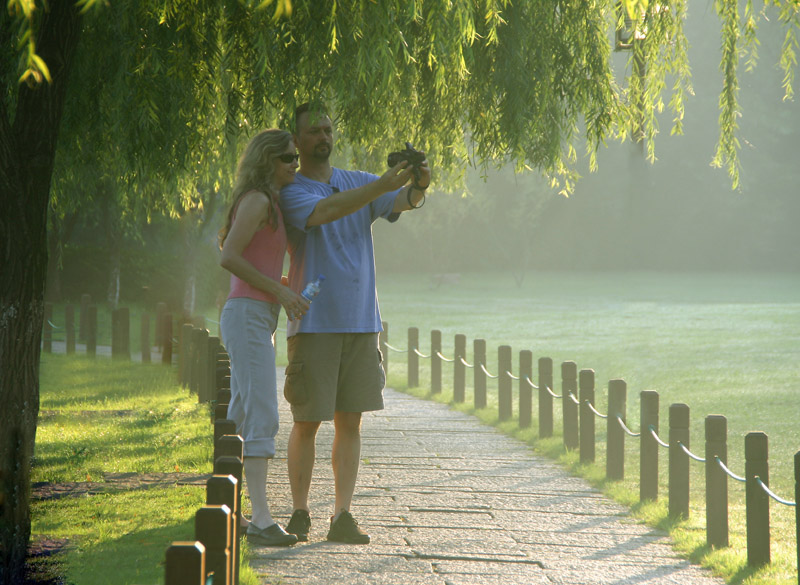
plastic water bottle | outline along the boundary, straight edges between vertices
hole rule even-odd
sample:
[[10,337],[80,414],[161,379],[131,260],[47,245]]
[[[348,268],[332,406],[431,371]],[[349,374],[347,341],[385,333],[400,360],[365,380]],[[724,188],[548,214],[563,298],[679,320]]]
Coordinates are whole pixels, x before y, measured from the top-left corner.
[[306,285],[301,294],[304,297],[310,302],[320,291],[322,283],[325,279],[324,275],[319,274],[316,280],[311,281]]

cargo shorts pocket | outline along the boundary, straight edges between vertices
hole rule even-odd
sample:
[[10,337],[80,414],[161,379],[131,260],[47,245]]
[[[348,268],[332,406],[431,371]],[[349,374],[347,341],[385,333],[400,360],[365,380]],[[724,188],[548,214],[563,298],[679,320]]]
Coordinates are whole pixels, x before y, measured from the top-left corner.
[[284,397],[291,405],[299,405],[304,404],[307,400],[307,395],[304,371],[303,373],[304,365],[302,361],[288,364],[285,371]]

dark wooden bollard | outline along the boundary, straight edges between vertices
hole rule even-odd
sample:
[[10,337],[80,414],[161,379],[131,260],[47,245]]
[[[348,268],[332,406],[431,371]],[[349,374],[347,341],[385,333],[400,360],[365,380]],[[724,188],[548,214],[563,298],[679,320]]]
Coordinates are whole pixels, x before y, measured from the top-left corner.
[[440,357],[442,346],[442,336],[440,330],[431,330],[431,393],[440,393],[442,389],[442,361]]
[[532,352],[529,350],[522,350],[519,354],[519,415],[518,419],[520,428],[530,428],[532,421],[532,388],[531,386],[533,374],[532,367]]
[[88,323],[87,319],[88,315],[88,309],[91,304],[91,297],[88,293],[81,294],[78,340],[85,343],[87,339],[87,331]]
[[512,419],[512,380],[511,376],[512,356],[512,348],[507,345],[503,345],[498,348],[498,413],[500,422]]
[[797,557],[798,579],[798,585],[800,585],[800,450],[795,455],[794,459],[795,481],[795,496],[796,532]]
[[44,303],[43,330],[43,351],[47,353],[52,353],[52,335],[53,303]]
[[97,337],[97,309],[96,305],[90,305],[87,310],[86,348],[86,352],[88,356],[93,358],[96,357]]
[[624,478],[625,450],[625,433],[618,420],[626,421],[627,400],[626,395],[627,390],[626,381],[619,379],[609,380],[608,416],[607,421],[607,443],[606,478],[613,480],[620,480]]
[[408,375],[408,388],[414,388],[419,386],[419,357],[416,352],[417,352],[419,344],[419,332],[417,327],[410,327],[408,330],[408,347],[407,351]]
[[454,340],[454,359],[453,398],[455,403],[463,403],[465,400],[465,368],[464,361],[466,361],[466,336],[462,334],[456,334]]
[[658,499],[658,468],[659,446],[651,432],[651,426],[657,434],[659,429],[659,396],[657,392],[645,390],[640,393],[640,423],[641,427],[640,448],[640,501],[654,500]]
[[214,461],[214,475],[231,475],[237,480],[236,489],[236,513],[233,521],[235,526],[234,535],[233,576],[233,582],[238,583],[239,579],[240,549],[238,545],[241,529],[242,509],[241,505],[243,473],[243,464],[242,459],[232,456],[221,456]]
[[140,339],[141,359],[142,363],[151,363],[150,329],[150,317],[148,313],[142,313],[140,327]]
[[174,542],[167,548],[165,566],[165,585],[206,585],[206,571],[205,546],[200,542],[179,542]]
[[66,354],[74,354],[75,352],[76,339],[75,330],[74,307],[71,303],[65,306],[65,328],[66,350]]
[[213,460],[215,461],[220,455],[218,452],[218,446],[220,438],[226,435],[236,435],[236,421],[229,419],[218,419],[214,421],[214,445]]
[[768,455],[768,436],[762,432],[749,432],[745,438],[745,467],[746,489],[746,525],[748,566],[755,567],[766,565],[770,563],[770,537],[769,496],[756,482],[757,476],[765,485],[769,486]]
[[238,583],[238,573],[239,569],[238,564],[234,562],[238,558],[239,541],[238,537],[240,526],[237,520],[240,513],[237,502],[238,480],[232,475],[213,475],[207,482],[207,493],[206,504],[211,505],[225,505],[231,510],[230,525],[231,542],[230,547],[230,562],[232,583]]
[[205,382],[203,386],[204,394],[200,399],[203,402],[209,402],[215,399],[217,390],[216,377],[217,355],[221,348],[221,343],[219,337],[213,336],[209,336],[207,341],[205,354],[202,357],[202,369]]
[[162,333],[163,337],[162,344],[162,364],[167,365],[172,365],[173,345],[173,328],[172,315],[168,313],[163,314]]
[[389,350],[388,346],[389,326],[386,321],[382,321],[382,329],[379,333],[379,347],[382,357],[384,370],[387,378],[389,373]]
[[669,488],[668,515],[673,518],[689,518],[690,463],[690,459],[686,452],[682,449],[681,444],[690,450],[690,410],[687,404],[672,404],[669,409],[669,471],[668,482]]
[[193,377],[195,381],[195,390],[198,395],[198,402],[205,402],[208,391],[207,386],[211,383],[208,376],[207,361],[209,337],[207,329],[198,329],[195,338],[195,347],[193,363]]
[[552,359],[548,357],[543,357],[538,360],[538,404],[539,430],[538,434],[539,438],[545,438],[552,437],[553,433],[553,399],[548,389],[552,390],[553,386],[553,378]]
[[179,347],[178,366],[178,373],[181,386],[185,388],[189,387],[190,380],[191,348],[191,343],[193,327],[190,323],[184,323],[181,328],[181,335]]
[[728,502],[728,476],[718,463],[715,457],[719,457],[723,464],[727,465],[727,419],[720,415],[708,415],[705,420],[705,449],[706,511],[707,543],[710,547],[717,548],[727,547],[729,543]]
[[162,352],[163,350],[163,343],[165,338],[163,326],[164,322],[164,316],[167,311],[167,305],[163,301],[156,304],[155,326],[154,337],[155,343]]
[[578,399],[578,383],[577,378],[578,374],[576,362],[571,361],[566,361],[561,364],[562,380],[562,406],[563,428],[563,439],[565,448],[569,450],[574,450],[579,448],[579,428],[578,424],[579,416],[578,404],[576,402]]
[[130,347],[130,313],[127,307],[115,309],[112,313],[112,359],[124,359],[131,360]]
[[477,409],[486,407],[487,403],[487,389],[486,374],[484,370],[486,363],[486,342],[482,339],[474,339],[473,344],[474,385],[474,407]]
[[232,513],[227,505],[207,505],[197,510],[195,517],[195,538],[206,547],[206,576],[213,574],[213,585],[232,585],[231,574],[230,549],[231,536],[230,531]]
[[590,407],[594,405],[595,401],[595,372],[591,369],[582,369],[579,374],[579,442],[580,456],[579,458],[581,463],[593,463],[595,459],[595,416]]

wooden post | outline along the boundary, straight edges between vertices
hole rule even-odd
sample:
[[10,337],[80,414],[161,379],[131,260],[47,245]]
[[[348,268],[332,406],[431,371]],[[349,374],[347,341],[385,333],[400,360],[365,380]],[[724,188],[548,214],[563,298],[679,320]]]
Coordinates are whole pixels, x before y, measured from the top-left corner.
[[728,476],[715,460],[717,456],[727,466],[727,419],[720,415],[708,415],[705,420],[705,450],[706,510],[707,544],[713,548],[729,547],[728,500]]
[[466,336],[462,334],[456,334],[454,340],[454,359],[453,398],[455,403],[463,403],[465,400],[465,366],[462,360],[466,360]]
[[441,330],[431,330],[431,392],[435,394],[441,392],[442,388],[442,361],[439,355],[441,353],[442,345]]
[[206,585],[206,569],[205,548],[201,542],[188,542],[178,541],[171,544],[166,551],[165,572],[165,585]]
[[579,428],[578,424],[579,416],[578,404],[575,402],[578,398],[578,374],[576,362],[571,361],[566,361],[561,364],[562,386],[562,403],[563,433],[564,447],[569,450],[574,450],[579,448]]
[[167,310],[167,305],[163,302],[159,302],[156,306],[155,329],[154,335],[155,343],[162,352],[163,350],[164,333],[163,326],[164,321],[163,317]]
[[216,399],[217,387],[217,355],[221,348],[221,343],[219,337],[213,336],[209,336],[207,344],[206,353],[204,357],[205,365],[204,372],[207,379],[206,386],[206,393],[203,402],[210,402]]
[[769,486],[768,457],[768,436],[762,432],[749,432],[745,438],[746,513],[747,554],[749,567],[759,567],[770,563],[770,539],[769,496],[757,483],[755,478],[759,477],[765,485]]
[[797,558],[798,578],[798,585],[800,585],[800,451],[797,451],[794,458],[795,482],[795,496],[796,534]]
[[207,363],[206,358],[208,354],[208,346],[209,338],[207,329],[199,329],[195,339],[196,341],[194,356],[194,373],[193,375],[198,396],[198,402],[204,402],[208,392],[207,387],[210,382],[207,373]]
[[512,419],[512,379],[510,376],[512,368],[512,348],[507,345],[503,345],[498,348],[498,413],[500,422]]
[[231,564],[229,559],[230,553],[229,549],[231,538],[230,529],[231,511],[227,505],[207,505],[197,510],[195,517],[195,537],[198,541],[202,542],[206,549],[206,577],[213,575],[213,585],[231,585]]
[[66,354],[75,354],[76,337],[75,332],[74,307],[73,304],[67,304],[65,307],[65,330],[66,350]]
[[580,402],[579,413],[579,435],[580,463],[593,463],[595,460],[595,416],[589,406],[595,404],[595,372],[591,369],[582,369],[579,374],[579,398]]
[[131,357],[130,350],[130,313],[127,307],[115,309],[112,313],[112,358],[119,359],[125,359],[130,361]]
[[239,578],[240,551],[239,542],[239,538],[241,531],[241,525],[242,509],[241,504],[243,472],[243,460],[232,456],[221,456],[214,461],[214,475],[231,475],[237,480],[236,487],[236,514],[233,521],[234,527],[233,544],[234,542],[233,559],[233,569],[232,573],[233,579],[233,583],[238,584]]
[[543,357],[538,359],[538,398],[539,438],[545,438],[552,437],[553,433],[553,400],[551,395],[546,389],[553,389],[553,368],[552,359],[548,357]]
[[43,333],[43,351],[47,353],[52,353],[52,330],[53,308],[53,304],[48,302],[44,303]]
[[522,350],[519,354],[519,412],[518,423],[520,428],[530,428],[532,420],[532,389],[531,385],[533,376],[532,367],[532,352],[529,350]]
[[410,327],[408,330],[408,347],[407,351],[408,373],[408,388],[414,388],[419,386],[419,357],[416,352],[418,350],[419,340],[419,332],[417,327]]
[[389,325],[387,321],[382,321],[382,330],[379,334],[379,345],[383,361],[383,365],[386,376],[388,380],[389,370],[389,351],[388,347]]
[[619,422],[618,417],[626,423],[626,393],[627,389],[626,382],[621,379],[609,380],[608,416],[607,421],[607,444],[606,477],[612,480],[620,480],[624,478],[625,453],[625,433]]
[[91,304],[91,296],[86,293],[81,295],[80,307],[79,326],[78,340],[82,342],[87,342],[88,322],[88,309]]
[[211,505],[225,505],[231,510],[230,521],[230,533],[231,537],[229,561],[231,578],[235,584],[238,582],[238,564],[234,564],[234,560],[238,558],[238,534],[239,528],[237,520],[239,513],[237,505],[238,481],[233,475],[213,475],[207,482],[207,493],[206,504]]
[[97,337],[97,309],[96,305],[90,305],[87,310],[86,350],[87,355],[92,358],[96,357]]
[[171,366],[172,362],[173,347],[172,338],[173,336],[172,317],[171,313],[164,313],[162,320],[162,332],[163,336],[162,349],[162,364]]
[[481,366],[485,367],[486,361],[486,342],[482,339],[474,339],[473,345],[474,381],[474,407],[477,409],[486,407],[487,403],[487,389],[486,374]]
[[689,518],[689,513],[690,461],[689,457],[681,447],[681,443],[690,450],[690,410],[688,405],[679,403],[670,405],[669,412],[669,473],[668,480],[669,490],[668,513],[671,518]]
[[640,501],[657,500],[658,496],[658,469],[659,445],[651,434],[650,426],[658,433],[659,427],[659,396],[657,392],[645,390],[640,393],[640,423],[641,427],[640,448]]
[[142,363],[151,363],[150,327],[150,317],[148,313],[145,312],[141,314],[140,335],[141,359]]
[[213,437],[214,441],[213,446],[213,461],[215,461],[223,454],[219,452],[219,446],[220,440],[223,436],[236,434],[236,422],[231,419],[218,419],[214,421]]
[[180,385],[185,388],[189,386],[191,355],[191,343],[193,327],[190,323],[184,323],[181,328],[181,336],[179,348],[178,364],[179,370],[178,372]]

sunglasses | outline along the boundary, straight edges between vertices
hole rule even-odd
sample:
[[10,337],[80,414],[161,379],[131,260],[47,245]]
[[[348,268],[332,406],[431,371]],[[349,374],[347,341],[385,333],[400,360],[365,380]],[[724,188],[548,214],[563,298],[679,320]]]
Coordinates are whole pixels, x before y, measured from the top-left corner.
[[279,159],[282,163],[290,164],[298,160],[299,160],[299,154],[294,154],[284,153],[277,156],[273,158]]

